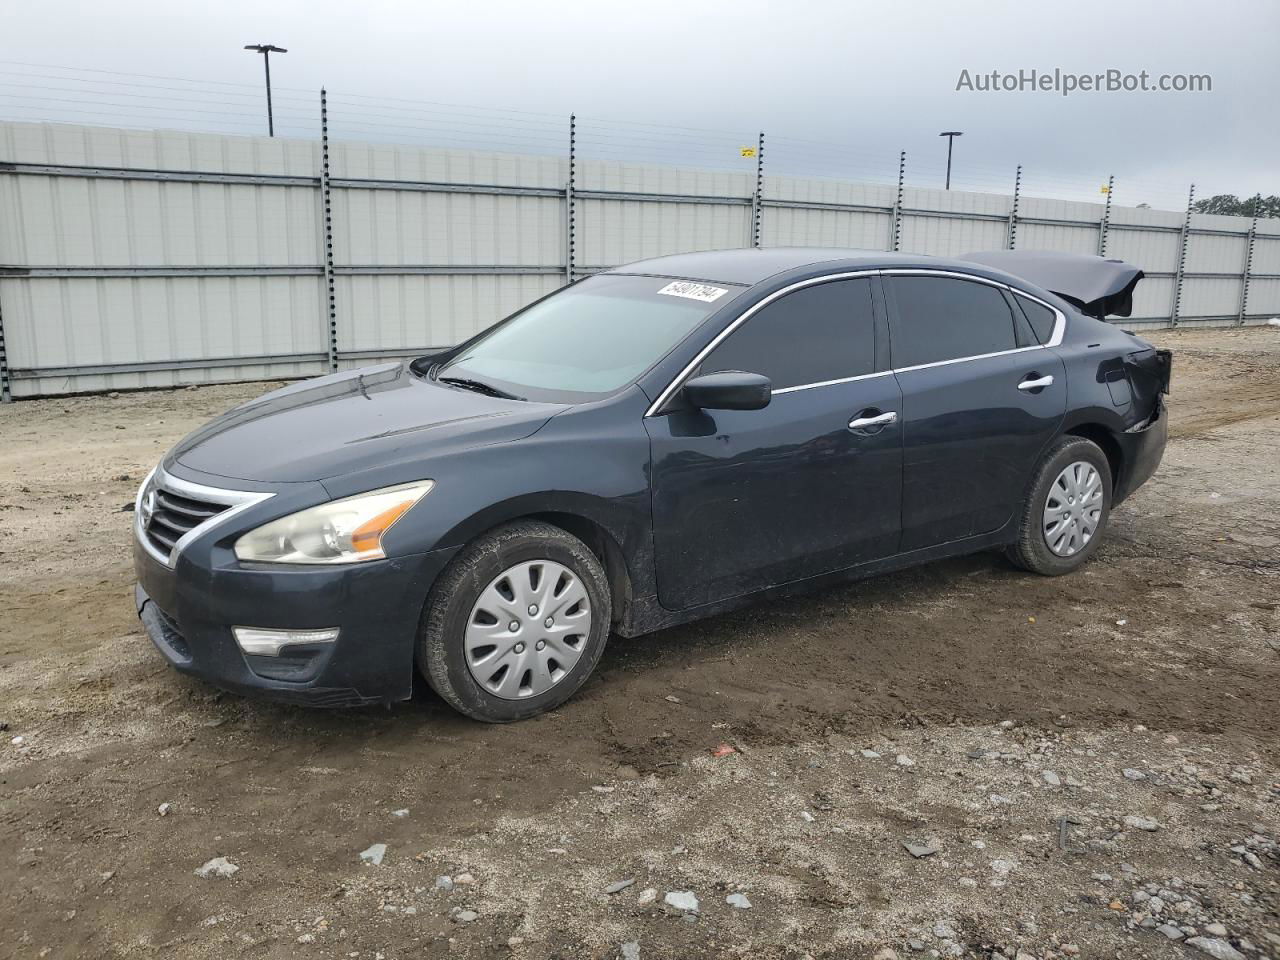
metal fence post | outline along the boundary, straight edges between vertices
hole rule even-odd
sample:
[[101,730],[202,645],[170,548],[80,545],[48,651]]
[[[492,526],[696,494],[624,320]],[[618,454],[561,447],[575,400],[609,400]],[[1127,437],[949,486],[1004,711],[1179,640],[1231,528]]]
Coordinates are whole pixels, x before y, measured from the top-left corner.
[[[1251,274],[1254,256],[1256,232],[1259,210],[1261,203],[1261,195],[1259,192],[1253,199],[1252,217],[1248,235],[1239,309],[1237,319],[1237,325],[1244,325],[1246,316]],[[2,362],[3,347],[2,332],[0,330],[0,362]]]
[[0,309],[0,402],[9,404],[13,400],[11,389],[9,370],[4,332],[2,307]]
[[327,344],[327,358],[330,372],[338,371],[338,345],[332,219],[329,143],[327,119],[327,94],[323,87],[320,93],[321,107],[321,176],[320,181],[323,219],[324,273],[326,300]]
[[1171,316],[1171,326],[1176,327],[1179,321],[1185,268],[1190,228],[1190,222],[1193,210],[1195,186],[1191,184],[1188,197],[1188,202],[1180,237],[1180,250],[1177,270],[1175,276],[1175,283]]
[[761,246],[761,233],[764,148],[764,132],[759,132],[756,156],[756,180],[755,189],[752,200],[752,245],[755,249]]
[[569,120],[568,177],[565,190],[566,206],[566,259],[565,274],[566,284],[574,283],[576,230],[576,199],[575,195],[576,163],[576,114],[571,114]]
[[1021,174],[1021,164],[1016,167],[1014,192],[1007,227],[1006,245],[1008,249],[1012,250],[1016,248],[1016,236],[1018,220],[1018,211],[1020,196]]
[[906,151],[900,151],[899,166],[896,197],[892,213],[891,232],[891,251],[896,252],[900,251],[901,241],[901,229],[903,196],[904,192],[905,162]]
[[1104,211],[1099,230],[1099,236],[1098,255],[1105,257],[1108,234],[1114,184],[1114,175],[1110,175],[1108,179]]
[[13,401],[11,386],[10,374],[4,330],[2,303],[0,305],[0,403],[9,403]]

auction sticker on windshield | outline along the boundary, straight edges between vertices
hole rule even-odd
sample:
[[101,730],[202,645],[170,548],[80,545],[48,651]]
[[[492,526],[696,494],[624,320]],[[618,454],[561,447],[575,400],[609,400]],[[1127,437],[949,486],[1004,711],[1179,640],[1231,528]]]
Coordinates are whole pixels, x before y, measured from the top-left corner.
[[658,291],[659,294],[682,297],[711,303],[729,291],[726,289],[705,284],[683,281],[673,281]]

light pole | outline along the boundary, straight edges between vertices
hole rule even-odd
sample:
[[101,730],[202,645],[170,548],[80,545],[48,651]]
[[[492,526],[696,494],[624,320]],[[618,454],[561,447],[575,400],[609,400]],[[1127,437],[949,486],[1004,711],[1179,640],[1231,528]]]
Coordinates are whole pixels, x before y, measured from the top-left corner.
[[946,177],[945,189],[950,190],[950,184],[952,153],[952,149],[954,138],[964,134],[960,131],[943,131],[939,136],[948,138]]
[[252,44],[246,45],[243,49],[263,54],[264,60],[265,77],[266,85],[267,112],[269,136],[274,136],[271,95],[271,88],[269,58],[270,52],[283,53],[289,52],[284,48],[269,44]]

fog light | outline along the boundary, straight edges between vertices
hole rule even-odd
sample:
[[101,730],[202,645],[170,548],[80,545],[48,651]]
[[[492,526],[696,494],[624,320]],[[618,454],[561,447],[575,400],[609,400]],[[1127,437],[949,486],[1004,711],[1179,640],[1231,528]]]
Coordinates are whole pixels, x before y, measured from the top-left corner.
[[299,630],[282,630],[233,626],[233,634],[241,650],[248,655],[278,657],[284,647],[294,645],[300,645],[334,643],[339,635],[339,628]]

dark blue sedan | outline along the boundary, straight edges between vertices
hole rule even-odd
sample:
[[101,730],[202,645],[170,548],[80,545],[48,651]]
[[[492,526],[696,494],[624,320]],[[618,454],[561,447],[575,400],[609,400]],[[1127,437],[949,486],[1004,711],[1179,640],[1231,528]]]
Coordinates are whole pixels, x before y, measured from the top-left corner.
[[1165,446],[1170,355],[1100,319],[1128,311],[1140,270],[1099,258],[994,252],[962,260],[827,249],[767,249],[696,253],[639,262],[587,278],[532,304],[458,347],[416,360],[365,368],[292,385],[236,408],[179,442],[142,484],[136,509],[137,608],[154,643],[174,667],[230,689],[322,706],[386,702],[410,697],[417,672],[456,709],[486,722],[519,720],[562,704],[589,678],[610,635],[633,636],[772,596],[996,547],[1020,567],[1047,576],[1073,572],[1098,549],[1111,509],[1152,475]]

